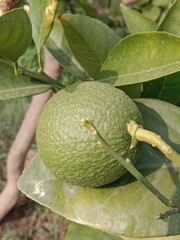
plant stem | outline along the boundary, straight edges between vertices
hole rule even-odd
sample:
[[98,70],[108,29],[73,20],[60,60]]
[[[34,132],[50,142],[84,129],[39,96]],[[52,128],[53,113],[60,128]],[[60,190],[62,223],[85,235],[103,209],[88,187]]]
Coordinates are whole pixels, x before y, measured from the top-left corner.
[[[180,210],[176,208],[175,209],[175,205],[171,200],[167,198],[161,193],[144,177],[134,166],[131,161],[132,160],[127,159],[125,160],[112,149],[103,138],[94,125],[93,122],[88,119],[82,119],[81,124],[90,130],[92,134],[96,137],[98,143],[100,143],[107,152],[111,155],[121,164],[138,180],[151,192],[164,204],[169,207],[172,207],[176,210],[173,212],[178,213],[176,212]],[[171,210],[170,215],[172,215],[172,211]]]
[[38,60],[39,70],[37,71],[41,72],[43,68],[42,65],[41,54],[41,50],[42,49],[38,50],[37,54],[38,56]]
[[[0,63],[9,65],[10,66],[14,65],[13,64],[12,61],[11,61],[8,59],[4,57],[0,57]],[[13,66],[13,67],[14,67],[15,66]]]
[[20,68],[19,70],[19,74],[24,75],[30,77],[34,79],[40,80],[42,82],[50,84],[53,88],[55,88],[59,89],[59,90],[64,88],[65,86],[63,85],[59,82],[53,79],[47,75],[43,72],[44,73],[35,73],[25,69]]
[[12,67],[13,65],[14,72],[16,76],[18,76],[23,75],[40,81],[46,83],[50,84],[53,87],[51,88],[55,88],[59,90],[63,89],[65,86],[59,82],[50,77],[43,72],[42,73],[38,73],[32,72],[26,69],[19,67],[18,66],[16,62],[12,62],[7,59],[3,58],[0,58],[0,63],[6,64]]
[[145,142],[153,146],[153,147],[157,147],[167,158],[175,163],[180,165],[180,155],[162,139],[160,135],[158,135],[155,133],[142,128],[143,127],[139,125],[134,121],[129,121],[131,122],[127,124],[128,131],[132,138],[132,142],[131,146],[132,148],[135,147],[136,143],[139,141]]

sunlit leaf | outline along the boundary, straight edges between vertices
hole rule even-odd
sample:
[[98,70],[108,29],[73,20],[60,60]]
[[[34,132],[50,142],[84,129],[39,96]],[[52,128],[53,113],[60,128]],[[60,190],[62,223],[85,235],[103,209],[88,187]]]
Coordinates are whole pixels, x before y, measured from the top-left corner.
[[68,227],[68,231],[66,235],[65,240],[100,240],[121,240],[123,239],[117,236],[114,236],[108,233],[95,229],[85,226],[78,224],[73,223]]
[[[106,186],[99,188],[86,188],[70,185],[54,177],[48,170],[43,163],[38,153],[25,170],[19,180],[18,185],[21,191],[34,200],[67,218],[78,223],[109,232],[120,236],[142,238],[149,238],[180,234],[180,214],[176,214],[170,217],[167,222],[155,219],[160,212],[165,212],[169,209],[164,205],[138,181],[133,178],[129,173],[115,182]],[[180,200],[180,192],[179,177],[180,167],[170,162],[157,150],[148,145],[144,144],[141,156],[137,163],[137,167],[147,179],[167,197],[173,199],[179,206]],[[180,119],[180,109],[173,105],[158,100],[138,99],[138,106],[143,116],[146,129],[152,130],[159,134],[172,146],[180,153],[180,127],[179,123]]]
[[64,14],[59,17],[64,29],[65,36],[72,51],[75,57],[81,65],[89,74],[92,78],[97,78],[101,67],[108,54],[114,45],[119,41],[119,37],[115,33],[114,31],[100,21],[83,15]]
[[144,32],[130,35],[119,42],[112,50],[108,56],[101,69],[99,80],[103,82],[108,82],[117,86],[126,85],[136,83],[144,82],[167,75],[176,72],[180,70],[180,38],[170,34],[163,32]]
[[[133,238],[121,237],[104,232],[103,231],[92,228],[82,225],[74,223],[72,223],[68,228],[68,230],[66,235],[65,240],[77,240],[78,237],[78,240],[139,240],[139,238]],[[178,236],[163,237],[157,238],[143,238],[143,240],[179,240],[180,236],[180,235],[176,235]]]
[[[46,42],[46,46],[48,49],[52,54],[61,64],[66,70],[75,76],[80,78],[81,80],[85,80],[90,79],[90,77],[86,70],[82,68],[80,64],[78,63],[73,54],[69,48],[68,44],[64,35],[63,27],[59,21],[55,19],[52,31]],[[140,97],[141,89],[141,85],[137,84],[136,85],[128,86],[124,86],[122,90],[126,92],[129,96],[133,97]]]
[[[64,68],[74,76],[78,77],[83,80],[91,79],[87,72],[83,69],[74,57],[74,56],[69,48],[65,38],[63,28],[60,22],[56,19],[55,19],[52,31],[46,42],[46,46],[48,49],[52,54],[61,64]],[[140,83],[135,85],[123,86],[122,89],[124,91],[131,97],[134,98],[140,97],[141,91],[141,87]]]
[[0,16],[0,31],[1,35],[0,40],[0,56],[1,56],[10,60],[16,62],[19,57],[23,54],[31,43],[32,39],[32,33],[31,24],[28,16],[24,9],[20,8],[19,8],[7,12]]
[[147,31],[151,31],[156,30],[157,26],[156,22],[146,17],[141,13],[126,6],[122,4],[121,5],[121,9],[124,19],[129,30],[132,33]]
[[87,79],[91,77],[87,74],[87,73],[80,65],[74,57],[74,56],[69,48],[69,47],[64,36],[64,33],[63,28],[59,20],[55,19],[54,22],[52,30],[46,42],[46,46],[48,49],[57,60],[58,61],[59,61],[64,68],[75,76],[76,76],[82,79]]
[[161,23],[158,29],[158,31],[165,31],[179,36],[180,34],[180,28],[179,30],[180,20],[179,16],[180,10],[180,1],[178,0],[176,0],[167,13],[165,17]]
[[59,1],[60,0],[41,0],[35,1],[37,0],[32,0],[29,2],[30,10],[29,14],[33,29],[33,37],[36,47],[38,51],[39,59],[39,64],[41,64],[40,57],[40,52],[42,47],[50,33],[53,25],[53,21],[55,16]]

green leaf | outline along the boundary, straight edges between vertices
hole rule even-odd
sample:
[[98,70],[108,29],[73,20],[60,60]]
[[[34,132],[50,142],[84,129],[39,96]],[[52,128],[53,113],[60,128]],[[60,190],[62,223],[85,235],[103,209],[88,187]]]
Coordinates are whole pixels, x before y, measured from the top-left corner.
[[143,15],[154,21],[157,21],[161,13],[161,9],[158,7],[154,5],[155,6],[151,5],[148,5],[142,8]]
[[90,4],[85,3],[81,3],[80,5],[87,16],[94,18],[97,18],[98,14],[96,9],[91,6]]
[[[100,188],[85,188],[71,185],[60,180],[53,176],[44,165],[38,154],[32,161],[24,171],[18,182],[18,186],[22,192],[39,203],[49,208],[63,216],[73,221],[114,234],[127,237],[136,237],[137,239],[159,237],[170,235],[175,235],[180,234],[180,214],[176,214],[170,217],[169,221],[165,222],[155,219],[160,212],[165,212],[169,209],[165,206],[140,183],[132,177],[129,173],[113,183]],[[137,167],[148,180],[166,196],[173,199],[179,206],[180,200],[180,192],[179,177],[180,167],[170,162],[157,150],[148,145],[144,144],[141,156],[137,163]],[[179,139],[180,133],[180,109],[173,105],[158,100],[138,99],[138,106],[143,116],[146,129],[152,130],[159,134],[172,146],[180,153],[180,143]]]
[[[120,237],[95,229],[89,227],[74,223],[71,223],[69,227],[66,235],[65,240],[104,240],[139,240],[139,238],[132,238]],[[169,237],[153,238],[143,238],[143,240],[179,240],[180,235],[176,235],[178,236]]]
[[24,76],[18,76],[20,77],[15,76],[12,66],[8,65],[9,64],[0,63],[0,100],[9,99],[13,98],[20,97],[28,96],[41,93],[46,91],[52,87],[48,84],[45,84],[36,80],[34,80],[28,77]]
[[54,22],[52,30],[46,42],[46,46],[51,53],[56,59],[56,60],[60,62],[60,63],[68,72],[72,73],[72,75],[76,76],[82,79],[86,79],[90,78],[88,74],[80,65],[74,57],[71,51],[68,46],[68,45],[64,36],[63,28],[59,20],[55,19]]
[[180,21],[179,15],[180,11],[180,0],[176,0],[167,13],[165,17],[158,28],[158,31],[165,31],[179,36],[180,34],[180,27],[179,29]]
[[69,227],[66,235],[65,240],[100,240],[119,240],[123,239],[117,236],[114,236],[108,233],[95,229],[85,226],[79,224],[71,223]]
[[173,74],[172,74],[165,77],[157,80],[155,81],[151,81],[144,84],[143,93],[145,97],[151,97],[160,99],[171,103],[176,105],[180,105],[180,72],[178,72]]
[[37,72],[39,67],[38,65],[37,56],[37,50],[33,42],[32,43],[26,51],[18,60],[18,66],[29,70],[35,72]]
[[152,5],[160,7],[167,7],[168,5],[169,3],[170,5],[171,0],[152,0]]
[[99,3],[101,7],[106,8],[110,7],[109,6],[109,2],[107,1],[102,0],[98,0],[98,4]]
[[126,86],[116,87],[118,88],[125,92],[130,98],[137,98],[141,97],[142,88],[142,84],[132,84],[130,85],[124,85]]
[[126,6],[122,4],[121,3],[121,8],[122,14],[124,18],[126,24],[130,32],[133,33],[139,32],[150,31],[156,30],[157,26],[156,22],[146,17],[142,14],[141,13]]
[[125,38],[118,43],[112,50],[108,56],[101,69],[99,80],[103,82],[108,82],[116,86],[128,85],[129,84],[144,82],[167,75],[176,72],[180,70],[180,38],[176,36],[163,32],[145,32],[143,33],[139,33],[133,34]]
[[109,2],[110,7],[109,5],[108,7],[109,13],[110,16],[109,16],[111,20],[115,19],[116,17],[119,21],[120,20],[122,16],[121,16],[122,14],[121,13],[120,4],[118,0],[116,0]]
[[180,72],[173,74],[166,77],[165,78],[163,85],[159,94],[159,99],[170,102],[171,103],[176,104],[180,104]]
[[[82,225],[74,223],[71,223],[69,227],[66,235],[65,240],[77,240],[77,236],[78,238],[78,240],[139,240],[139,238],[129,238],[123,237],[123,238],[118,236],[112,235],[108,233],[95,229]],[[179,240],[180,235],[176,235],[178,236],[169,237],[153,238],[143,238],[143,240]]]
[[32,33],[31,24],[28,16],[26,12],[22,8],[18,8],[7,12],[0,16],[0,31],[1,35],[0,40],[0,56],[1,56],[14,62],[16,62],[19,57],[23,54],[31,43],[32,41]]
[[40,67],[42,68],[41,63],[40,57],[40,53],[41,49],[50,33],[53,25],[53,21],[55,16],[59,1],[60,0],[41,0],[35,1],[37,0],[31,0],[29,4],[30,8],[30,10],[29,14],[33,29],[33,37],[38,53]]
[[75,57],[81,65],[88,73],[92,78],[97,78],[101,67],[108,54],[114,45],[119,41],[119,37],[115,33],[114,31],[100,21],[90,17],[82,15],[63,14],[60,18],[62,24],[64,29],[65,36],[72,51]]

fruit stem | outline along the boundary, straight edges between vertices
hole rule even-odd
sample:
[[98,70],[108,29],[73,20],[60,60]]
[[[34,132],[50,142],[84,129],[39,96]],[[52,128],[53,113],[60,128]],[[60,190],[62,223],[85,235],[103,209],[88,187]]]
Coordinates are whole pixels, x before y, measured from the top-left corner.
[[151,147],[157,147],[167,158],[175,163],[180,165],[180,155],[162,139],[161,136],[151,131],[144,129],[134,121],[129,121],[131,122],[127,124],[127,127],[128,131],[132,138],[131,147],[131,148],[135,147],[138,141],[146,142],[147,143],[151,145],[153,146]]
[[[175,213],[177,213],[177,209],[175,205],[171,200],[167,198],[161,193],[135,168],[130,159],[124,159],[113,150],[107,143],[103,138],[94,125],[92,121],[87,118],[83,119],[82,118],[81,124],[90,130],[92,134],[96,137],[98,144],[99,142],[110,155],[111,155],[121,164],[138,180],[152,193],[164,204],[169,207],[171,207],[175,209]],[[159,218],[163,219],[162,216],[164,215],[160,214],[157,218]],[[172,215],[172,211],[171,210],[170,215]]]

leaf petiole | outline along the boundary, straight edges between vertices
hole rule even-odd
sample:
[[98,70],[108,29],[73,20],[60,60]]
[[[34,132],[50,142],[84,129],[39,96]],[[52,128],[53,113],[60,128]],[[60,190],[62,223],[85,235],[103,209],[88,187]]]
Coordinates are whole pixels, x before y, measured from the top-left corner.
[[64,88],[65,86],[59,82],[53,79],[44,73],[45,72],[39,73],[35,73],[25,69],[19,68],[19,74],[27,76],[38,80],[42,82],[50,84],[53,87],[51,88],[55,88],[59,90]]

